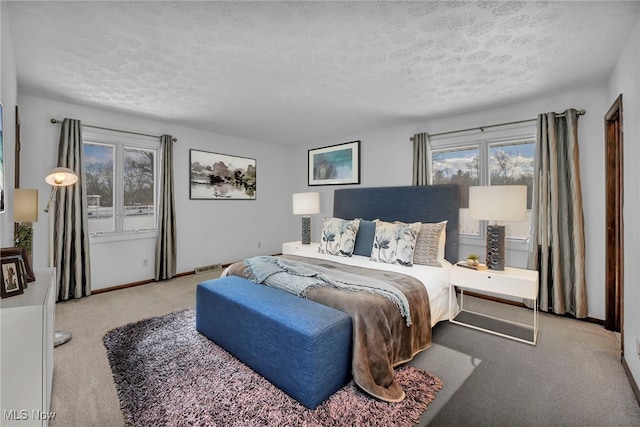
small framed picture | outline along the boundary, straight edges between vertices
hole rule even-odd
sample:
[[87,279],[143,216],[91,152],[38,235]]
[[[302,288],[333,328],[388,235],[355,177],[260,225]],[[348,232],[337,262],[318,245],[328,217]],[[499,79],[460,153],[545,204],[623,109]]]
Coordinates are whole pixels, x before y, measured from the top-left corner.
[[327,185],[354,184],[360,184],[360,141],[352,141],[352,142],[308,150],[308,186]]
[[0,258],[15,257],[21,257],[26,278],[26,282],[31,282],[35,281],[35,275],[31,265],[29,257],[25,247],[6,247],[0,249]]
[[9,258],[4,258],[0,260],[2,280],[2,285],[0,288],[0,294],[1,298],[5,298],[21,294],[23,293],[24,285],[23,286],[24,281],[20,264],[22,261],[16,257],[11,257]]

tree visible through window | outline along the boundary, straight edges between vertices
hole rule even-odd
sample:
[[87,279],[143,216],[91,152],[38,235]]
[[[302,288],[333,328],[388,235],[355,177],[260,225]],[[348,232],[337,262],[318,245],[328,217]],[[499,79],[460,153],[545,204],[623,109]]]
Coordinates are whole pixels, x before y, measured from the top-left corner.
[[123,225],[123,231],[127,231],[149,229],[155,228],[155,188],[154,184],[155,168],[155,153],[152,151],[128,148],[124,148],[123,183],[124,210]]
[[469,187],[480,185],[527,185],[527,203],[528,217],[526,222],[503,222],[507,227],[507,236],[513,238],[528,238],[530,230],[530,214],[533,182],[535,147],[535,140],[528,139],[524,140],[494,143],[485,141],[476,142],[465,146],[448,147],[443,146],[432,149],[432,176],[434,184],[457,184],[460,189],[460,234],[480,236],[480,222],[469,218],[468,213]]
[[90,141],[84,141],[85,164],[85,177],[88,205],[88,224],[91,233],[129,232],[156,229],[156,166],[157,150],[127,146],[123,144]]

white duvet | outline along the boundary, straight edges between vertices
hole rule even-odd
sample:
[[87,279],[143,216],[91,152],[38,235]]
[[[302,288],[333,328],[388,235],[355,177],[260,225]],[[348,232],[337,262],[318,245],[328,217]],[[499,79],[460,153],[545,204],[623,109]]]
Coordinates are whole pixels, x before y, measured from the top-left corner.
[[450,263],[446,261],[444,267],[433,267],[421,265],[414,265],[410,267],[400,265],[375,262],[371,261],[368,257],[356,255],[349,257],[344,257],[327,254],[318,253],[318,246],[313,244],[308,246],[297,245],[286,248],[286,254],[326,260],[344,264],[372,269],[392,271],[412,276],[423,283],[428,292],[431,311],[431,322],[432,326],[443,320],[448,320],[449,316],[449,271],[451,267]]

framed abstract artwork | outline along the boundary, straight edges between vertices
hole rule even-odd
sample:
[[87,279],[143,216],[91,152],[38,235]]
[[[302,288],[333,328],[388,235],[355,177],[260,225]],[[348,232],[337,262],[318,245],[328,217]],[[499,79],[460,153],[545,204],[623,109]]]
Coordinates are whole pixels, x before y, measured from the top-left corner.
[[190,199],[215,200],[256,200],[256,160],[254,159],[190,149]]
[[351,142],[308,150],[308,186],[327,185],[360,184],[360,141],[353,141]]

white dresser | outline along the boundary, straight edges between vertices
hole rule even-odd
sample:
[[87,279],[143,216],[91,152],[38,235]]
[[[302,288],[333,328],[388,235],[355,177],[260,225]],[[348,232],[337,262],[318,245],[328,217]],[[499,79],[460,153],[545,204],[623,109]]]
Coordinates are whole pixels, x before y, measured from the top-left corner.
[[53,371],[53,342],[55,311],[55,270],[51,268],[35,270],[36,281],[29,283],[23,294],[0,300],[0,426],[46,426],[51,417],[50,406]]

